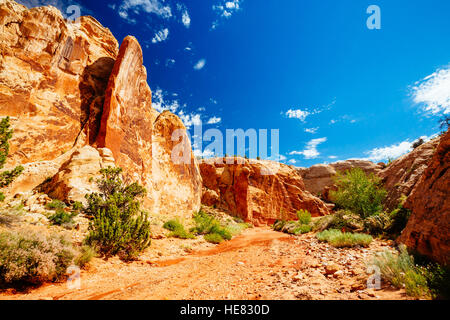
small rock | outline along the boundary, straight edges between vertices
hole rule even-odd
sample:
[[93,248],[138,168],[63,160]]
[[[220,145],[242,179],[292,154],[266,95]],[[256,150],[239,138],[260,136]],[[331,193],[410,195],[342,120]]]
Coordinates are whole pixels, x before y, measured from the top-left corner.
[[325,274],[330,275],[334,274],[335,273],[340,270],[340,268],[337,264],[333,263],[331,263],[325,266]]

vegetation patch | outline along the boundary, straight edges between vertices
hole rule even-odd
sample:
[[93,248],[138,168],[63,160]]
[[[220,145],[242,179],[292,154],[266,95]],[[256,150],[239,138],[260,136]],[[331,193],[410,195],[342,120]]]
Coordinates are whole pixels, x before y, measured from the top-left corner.
[[273,230],[282,232],[290,234],[298,235],[308,233],[312,231],[312,227],[311,222],[312,221],[311,214],[306,210],[299,210],[297,213],[298,221],[293,221],[277,220],[273,226]]
[[[200,235],[204,235],[205,240],[209,242],[218,243],[222,242],[224,240],[232,240],[233,234],[227,226],[223,226],[220,222],[211,215],[208,214],[201,210],[199,212],[195,213],[193,219],[196,226],[190,231]],[[209,240],[216,240],[214,242]],[[222,241],[219,241],[221,237]]]
[[148,220],[148,214],[140,209],[140,202],[138,199],[143,197],[146,193],[145,189],[137,183],[133,183],[129,185],[125,185],[121,178],[122,168],[117,168],[109,167],[100,171],[102,178],[96,181],[101,193],[93,193],[86,196],[88,204],[84,211],[87,215],[93,217],[89,227],[89,233],[85,241],[87,245],[92,245],[102,254],[106,256],[118,255],[125,260],[133,260],[150,245],[151,241],[150,236],[150,224]]
[[370,235],[357,233],[343,232],[339,230],[331,229],[330,230],[326,230],[317,234],[316,236],[319,241],[326,242],[333,246],[337,248],[351,247],[358,246],[368,247],[371,243],[373,239]]
[[168,220],[162,227],[168,230],[173,232],[169,233],[169,237],[173,237],[183,239],[194,239],[195,235],[185,230],[185,229],[182,223],[177,220]]
[[24,230],[20,231],[5,231],[0,233],[0,284],[7,285],[20,283],[39,284],[46,281],[53,281],[58,280],[66,274],[66,270],[73,262],[76,252],[71,243],[63,235],[47,235],[29,230]]

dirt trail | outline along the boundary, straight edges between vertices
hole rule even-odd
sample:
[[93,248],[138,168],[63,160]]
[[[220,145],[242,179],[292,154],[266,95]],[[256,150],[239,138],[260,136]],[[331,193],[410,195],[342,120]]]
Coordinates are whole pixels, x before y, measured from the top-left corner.
[[[241,236],[207,250],[196,251],[188,256],[156,261],[146,260],[126,264],[117,259],[106,261],[95,259],[91,268],[81,273],[81,286],[80,290],[68,289],[66,283],[46,285],[26,293],[17,293],[5,292],[0,294],[0,299],[80,299],[87,300],[110,299],[290,299],[405,299],[404,295],[401,291],[388,289],[380,290],[375,294],[361,290],[357,291],[350,289],[355,281],[349,276],[343,279],[325,277],[317,266],[314,252],[322,252],[320,248],[326,245],[316,243],[309,236],[295,237],[263,228],[247,229]],[[333,258],[326,255],[323,259],[328,261]],[[375,249],[380,244],[374,244]]]

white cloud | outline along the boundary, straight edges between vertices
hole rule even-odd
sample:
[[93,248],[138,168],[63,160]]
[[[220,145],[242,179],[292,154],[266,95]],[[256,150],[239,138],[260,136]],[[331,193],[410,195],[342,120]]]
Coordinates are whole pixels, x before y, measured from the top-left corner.
[[415,103],[423,105],[423,110],[427,113],[434,115],[442,113],[445,114],[450,114],[450,66],[445,69],[440,69],[416,83],[412,90],[413,99]]
[[130,11],[135,14],[139,14],[142,12],[150,14],[154,14],[162,18],[168,19],[168,18],[172,17],[172,11],[170,6],[164,5],[158,0],[124,0],[120,6],[118,10],[119,15],[124,19],[131,23],[135,23],[135,20],[129,18],[129,13]]
[[220,18],[224,18],[226,19],[230,18],[233,14],[241,9],[241,4],[243,0],[221,0],[218,5],[213,5],[212,7],[213,9],[219,17],[218,19],[213,22],[211,29],[215,29],[218,27]]
[[314,127],[316,128],[305,128],[304,131],[308,133],[314,134],[318,132],[316,131],[320,128],[318,127]]
[[179,101],[178,100],[174,100],[170,101],[166,100],[162,90],[159,87],[157,90],[153,92],[152,97],[152,107],[157,111],[161,113],[162,112],[168,110],[173,113],[176,113],[180,107]]
[[308,142],[304,151],[293,151],[288,155],[302,155],[307,159],[313,159],[317,158],[320,154],[317,149],[318,145],[319,145],[327,141],[326,137],[323,138],[313,139]]
[[205,59],[201,59],[194,65],[194,69],[196,70],[200,70],[203,69],[206,64],[206,60]]
[[[367,160],[375,162],[378,162],[383,160],[396,159],[405,154],[412,151],[412,145],[415,140],[410,140],[408,139],[404,141],[390,146],[387,146],[373,149],[364,153],[369,156],[367,158],[363,158],[363,160]],[[437,134],[430,136],[425,136],[419,137],[427,142],[436,137]]]
[[165,64],[167,68],[168,67],[172,67],[176,62],[176,60],[174,59],[169,59],[171,58],[167,59]]
[[152,40],[152,43],[156,43],[161,42],[167,40],[169,33],[168,27],[157,32]]
[[335,156],[330,156],[327,158],[332,159],[336,159],[339,157]]
[[195,157],[208,158],[214,157],[215,155],[213,151],[206,149],[202,152],[201,149],[195,148],[193,151]]
[[86,8],[80,4],[76,1],[68,0],[15,0],[19,3],[29,8],[39,7],[46,6],[52,6],[56,8],[61,11],[62,15],[66,18],[70,17],[75,13],[69,9],[70,6],[75,6],[79,7],[82,15],[93,15],[92,11]]
[[221,122],[221,118],[219,117],[215,117],[215,116],[211,118],[210,118],[207,123],[208,124],[217,124]]
[[182,13],[182,21],[183,25],[187,28],[189,28],[191,23],[191,19],[188,12],[187,11],[187,10]]
[[284,114],[289,118],[296,118],[304,122],[307,117],[311,114],[309,111],[298,109],[290,109]]
[[290,162],[288,163],[292,164],[296,164],[298,162],[294,159],[292,159],[288,161]]
[[180,111],[179,113],[178,111],[178,115],[186,127],[186,128],[190,128],[192,125],[196,126],[201,125],[201,115],[192,113],[190,114],[185,114],[184,111]]

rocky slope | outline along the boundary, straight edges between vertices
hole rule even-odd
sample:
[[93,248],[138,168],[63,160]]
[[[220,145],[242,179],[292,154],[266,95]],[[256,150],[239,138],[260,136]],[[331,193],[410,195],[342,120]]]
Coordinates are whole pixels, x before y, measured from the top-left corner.
[[440,138],[436,138],[418,147],[411,152],[397,159],[379,173],[379,175],[382,179],[384,187],[388,192],[385,202],[385,208],[389,211],[396,208],[398,205],[402,196],[408,196],[413,193],[416,185],[419,180],[428,166],[431,159],[432,158],[439,143]]
[[399,240],[404,243],[409,247],[442,263],[450,264],[450,199],[449,195],[450,187],[450,130],[441,139],[439,144],[429,164],[414,189],[412,193],[408,198],[404,206],[412,211],[409,221]]
[[329,214],[329,210],[322,201],[305,190],[305,186],[301,177],[292,167],[270,161],[254,160],[249,160],[241,158],[227,158],[225,159],[209,159],[200,163],[200,169],[203,179],[204,190],[202,200],[203,205],[216,206],[257,225],[271,223],[278,219],[291,220],[296,218],[296,210],[307,209],[314,217]]
[[[187,151],[192,161],[186,164],[174,164],[169,157],[175,144],[171,141],[173,130],[179,130],[186,136],[185,128],[178,117],[166,114],[161,118],[151,106],[151,91],[148,85],[141,47],[135,37],[126,37],[119,49],[118,42],[111,33],[92,17],[81,17],[77,23],[67,22],[56,8],[44,7],[29,9],[10,0],[0,0],[0,116],[11,116],[14,131],[8,165],[24,164],[25,172],[9,189],[9,195],[34,188],[46,180],[52,179],[47,191],[62,200],[82,199],[81,190],[89,191],[92,186],[85,182],[96,175],[90,170],[84,170],[86,161],[93,163],[92,167],[97,169],[106,166],[94,154],[109,149],[112,153],[109,157],[114,160],[116,165],[123,167],[127,180],[138,181],[146,187],[148,195],[144,202],[145,206],[155,214],[171,214],[175,211],[180,215],[189,215],[200,207],[201,189],[201,177],[188,140],[184,139]],[[88,159],[79,159],[80,155],[88,154]],[[83,149],[86,145],[99,151]]]

